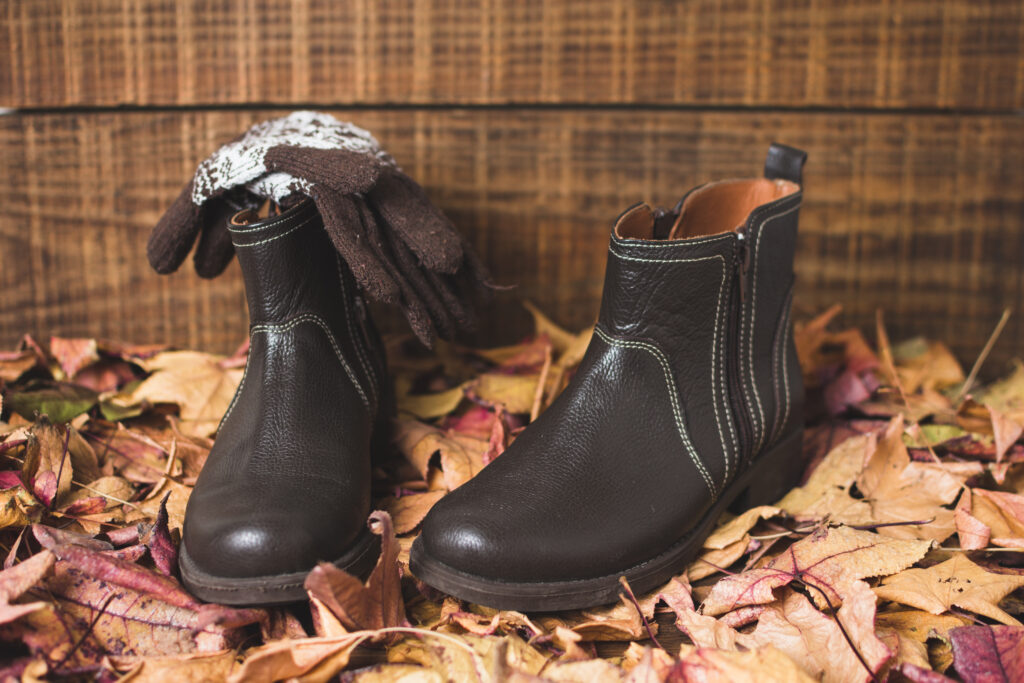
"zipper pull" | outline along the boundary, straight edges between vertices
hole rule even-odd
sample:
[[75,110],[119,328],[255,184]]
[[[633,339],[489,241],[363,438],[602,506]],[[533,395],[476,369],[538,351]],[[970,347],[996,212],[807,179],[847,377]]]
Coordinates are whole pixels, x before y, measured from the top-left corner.
[[741,302],[746,302],[747,277],[750,261],[750,254],[747,239],[745,233],[741,231],[737,231],[738,241],[739,279],[739,283]]

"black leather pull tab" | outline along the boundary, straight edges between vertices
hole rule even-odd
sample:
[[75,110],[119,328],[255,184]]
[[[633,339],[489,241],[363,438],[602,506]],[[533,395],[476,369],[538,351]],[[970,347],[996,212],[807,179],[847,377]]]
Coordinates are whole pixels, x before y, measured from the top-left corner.
[[808,154],[802,150],[779,143],[773,142],[770,147],[766,158],[764,176],[769,179],[781,178],[798,184],[802,184],[802,169]]
[[678,218],[678,213],[668,212],[660,208],[655,210],[654,217],[653,234],[653,238],[657,240],[663,240],[668,238]]

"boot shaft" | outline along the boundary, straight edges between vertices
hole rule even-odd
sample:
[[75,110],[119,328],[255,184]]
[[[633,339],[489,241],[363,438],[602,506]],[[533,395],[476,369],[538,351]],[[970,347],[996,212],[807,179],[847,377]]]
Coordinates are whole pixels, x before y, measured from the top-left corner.
[[241,212],[230,221],[229,230],[244,279],[254,351],[274,352],[277,345],[264,342],[299,325],[315,326],[328,337],[338,359],[350,372],[366,398],[367,407],[374,413],[388,400],[386,363],[381,342],[349,268],[338,255],[323,227],[322,219],[313,202],[307,200],[274,218],[259,220],[253,212]]
[[724,482],[745,466],[750,457],[792,432],[802,421],[803,388],[791,330],[793,269],[803,152],[773,144],[764,178],[709,183],[688,193],[671,212],[657,211],[643,204],[628,209],[617,221],[610,244],[604,291],[598,328],[620,343],[644,344],[661,355],[678,390],[678,411],[714,482]]

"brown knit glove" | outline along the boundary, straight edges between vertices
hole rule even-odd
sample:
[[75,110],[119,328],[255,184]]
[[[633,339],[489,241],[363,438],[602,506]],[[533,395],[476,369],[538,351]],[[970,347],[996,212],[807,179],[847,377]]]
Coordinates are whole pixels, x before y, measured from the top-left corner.
[[235,253],[226,227],[229,217],[239,210],[256,207],[267,197],[287,207],[305,195],[314,199],[332,242],[370,298],[399,304],[417,336],[429,346],[435,333],[448,339],[457,325],[469,327],[474,317],[467,296],[474,290],[489,288],[490,280],[486,268],[446,216],[431,203],[421,187],[399,169],[368,132],[329,115],[312,112],[296,112],[288,116],[258,124],[200,164],[196,174],[155,227],[146,250],[151,266],[159,273],[171,273],[179,267],[198,238],[194,261],[198,275],[209,278],[221,273]]

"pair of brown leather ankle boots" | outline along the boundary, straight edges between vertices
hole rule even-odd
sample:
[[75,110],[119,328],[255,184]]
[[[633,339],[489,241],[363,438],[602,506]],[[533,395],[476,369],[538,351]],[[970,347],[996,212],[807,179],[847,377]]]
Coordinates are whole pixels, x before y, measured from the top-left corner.
[[[692,190],[669,212],[638,204],[621,215],[612,231],[600,316],[586,355],[565,391],[496,461],[433,507],[412,549],[410,570],[425,583],[463,599],[493,607],[537,611],[585,607],[615,601],[624,576],[637,593],[653,588],[684,569],[727,506],[770,503],[799,477],[803,392],[791,325],[793,266],[804,152],[773,143],[762,178],[713,182]],[[230,604],[274,604],[302,600],[304,575],[319,561],[329,561],[354,574],[365,572],[376,560],[377,548],[364,523],[371,510],[370,473],[374,454],[386,449],[392,409],[383,349],[351,271],[333,249],[316,207],[308,200],[275,217],[258,221],[245,211],[231,220],[230,236],[244,276],[251,321],[251,347],[245,374],[187,507],[180,566],[185,585],[201,599]]]

